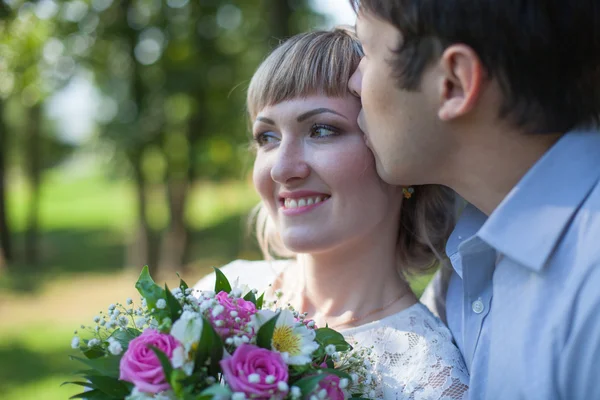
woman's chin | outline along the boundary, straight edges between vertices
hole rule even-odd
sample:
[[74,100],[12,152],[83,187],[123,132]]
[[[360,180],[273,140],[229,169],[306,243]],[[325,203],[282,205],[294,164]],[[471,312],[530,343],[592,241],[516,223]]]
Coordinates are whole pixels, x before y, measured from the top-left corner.
[[306,254],[323,252],[332,247],[332,243],[329,241],[325,242],[324,240],[318,238],[314,237],[284,237],[283,241],[286,248],[295,253],[302,254]]

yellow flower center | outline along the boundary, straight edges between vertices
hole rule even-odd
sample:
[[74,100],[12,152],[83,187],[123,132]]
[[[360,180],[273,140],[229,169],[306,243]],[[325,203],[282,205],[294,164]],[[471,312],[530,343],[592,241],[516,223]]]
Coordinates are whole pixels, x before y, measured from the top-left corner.
[[294,335],[292,328],[288,326],[281,326],[275,328],[273,333],[272,342],[273,346],[277,351],[282,352],[286,352],[291,355],[296,355],[300,354],[300,338]]

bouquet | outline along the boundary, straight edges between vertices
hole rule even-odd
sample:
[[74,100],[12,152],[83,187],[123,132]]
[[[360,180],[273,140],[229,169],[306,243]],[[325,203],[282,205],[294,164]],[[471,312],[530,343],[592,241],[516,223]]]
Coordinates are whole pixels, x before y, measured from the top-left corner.
[[84,340],[76,330],[71,347],[80,350],[82,356],[71,356],[86,366],[80,373],[82,381],[65,383],[83,386],[86,390],[70,398],[143,400],[150,399],[202,400],[207,399],[331,399],[360,398],[373,393],[370,365],[370,349],[354,350],[341,334],[327,327],[317,328],[312,320],[288,307],[277,307],[277,300],[267,304],[263,294],[257,297],[257,291],[233,287],[222,272],[215,268],[216,280],[214,292],[199,291],[195,294],[181,278],[178,287],[171,289],[156,285],[145,266],[136,284],[142,303],[137,307],[130,298],[123,304],[111,304],[106,312],[94,317],[95,326],[81,327],[90,333]]

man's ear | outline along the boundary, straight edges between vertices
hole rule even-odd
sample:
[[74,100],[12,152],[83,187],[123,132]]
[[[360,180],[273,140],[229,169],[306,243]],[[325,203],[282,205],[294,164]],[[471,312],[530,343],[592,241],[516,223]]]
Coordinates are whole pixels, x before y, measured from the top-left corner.
[[484,68],[479,58],[472,48],[463,44],[454,44],[445,49],[439,61],[439,66],[441,73],[438,90],[440,103],[440,107],[438,112],[438,116],[441,120],[448,121],[465,115],[471,111],[477,102],[482,90],[482,82],[484,78]]

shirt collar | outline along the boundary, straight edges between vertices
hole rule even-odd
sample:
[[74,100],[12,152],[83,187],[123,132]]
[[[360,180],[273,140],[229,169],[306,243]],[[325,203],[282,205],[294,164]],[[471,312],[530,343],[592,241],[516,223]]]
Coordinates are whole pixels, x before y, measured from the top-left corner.
[[549,258],[577,210],[600,179],[600,132],[571,132],[564,135],[526,174],[488,218],[476,235],[501,253],[536,272],[541,270]]

